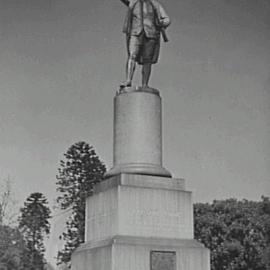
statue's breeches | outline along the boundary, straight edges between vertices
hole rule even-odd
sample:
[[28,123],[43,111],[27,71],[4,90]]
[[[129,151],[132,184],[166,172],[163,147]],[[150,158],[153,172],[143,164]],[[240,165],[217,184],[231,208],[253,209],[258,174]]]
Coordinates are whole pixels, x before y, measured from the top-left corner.
[[153,64],[157,63],[159,55],[160,45],[160,38],[148,38],[143,31],[140,35],[136,36],[132,35],[128,37],[127,38],[127,48],[129,57],[135,60],[140,64],[149,63]]

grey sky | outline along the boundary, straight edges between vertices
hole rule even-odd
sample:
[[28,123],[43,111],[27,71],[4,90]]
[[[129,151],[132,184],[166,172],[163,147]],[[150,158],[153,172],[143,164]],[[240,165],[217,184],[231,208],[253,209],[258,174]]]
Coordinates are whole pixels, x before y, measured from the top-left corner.
[[[186,178],[189,188],[194,191],[194,201],[209,201],[216,199],[235,197],[257,200],[262,194],[270,196],[270,59],[270,2],[266,0],[163,0],[162,2],[172,19],[172,24],[168,30],[170,42],[162,46],[160,63],[154,67],[151,85],[161,91],[163,102],[164,165],[175,177]],[[119,83],[124,79],[125,39],[121,31],[126,8],[117,0],[0,0],[0,178],[11,177],[19,201],[24,200],[32,191],[41,191],[52,201],[55,197],[55,177],[60,159],[71,144],[80,140],[85,140],[94,146],[101,159],[110,167],[112,158],[112,100]],[[135,80],[138,84],[138,73]]]

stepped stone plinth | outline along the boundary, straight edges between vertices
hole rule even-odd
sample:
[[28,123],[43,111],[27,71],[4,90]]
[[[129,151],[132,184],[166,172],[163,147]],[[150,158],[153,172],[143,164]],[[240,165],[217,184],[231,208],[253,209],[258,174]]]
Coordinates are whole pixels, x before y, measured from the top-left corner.
[[106,179],[95,186],[93,194],[86,200],[86,217],[85,242],[72,254],[72,270],[210,270],[210,251],[194,239],[192,193],[185,188],[185,180],[172,178],[170,173],[162,166],[162,142],[161,99],[158,91],[154,89],[128,89],[124,92],[117,94],[114,100],[114,154],[113,167],[106,175]]

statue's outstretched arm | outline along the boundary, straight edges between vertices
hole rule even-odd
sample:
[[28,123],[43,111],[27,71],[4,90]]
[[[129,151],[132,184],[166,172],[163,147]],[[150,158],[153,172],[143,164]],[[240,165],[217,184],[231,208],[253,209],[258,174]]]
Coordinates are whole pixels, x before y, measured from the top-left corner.
[[122,2],[126,5],[128,6],[129,4],[129,0],[119,0]]

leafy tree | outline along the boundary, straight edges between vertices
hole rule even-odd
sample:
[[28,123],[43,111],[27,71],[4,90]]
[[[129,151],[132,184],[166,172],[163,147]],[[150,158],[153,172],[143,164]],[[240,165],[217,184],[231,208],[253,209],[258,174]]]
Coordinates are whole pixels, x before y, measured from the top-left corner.
[[262,201],[260,204],[261,211],[263,214],[261,217],[261,219],[263,219],[264,226],[264,230],[263,234],[265,235],[266,247],[266,248],[263,254],[263,262],[265,263],[266,267],[267,270],[270,270],[270,217],[269,219],[270,213],[270,202],[269,198],[265,197],[262,197]]
[[19,227],[24,237],[26,243],[26,247],[22,256],[23,259],[22,262],[23,269],[34,270],[43,270],[45,265],[44,256],[44,252],[45,250],[43,240],[44,242],[44,236],[50,232],[50,226],[49,222],[50,214],[50,210],[47,205],[48,203],[46,199],[42,193],[35,192],[37,193],[33,193],[27,198],[23,208],[21,208],[21,215],[19,219]]
[[233,270],[266,270],[269,263],[267,259],[269,252],[270,234],[270,204],[269,199],[263,197],[261,202],[255,202],[246,200],[238,201],[234,199],[219,201],[215,201],[211,204],[207,204],[199,203],[194,205],[195,231],[195,238],[205,244],[211,251],[211,270],[218,270],[224,269]]
[[4,179],[6,180],[1,181],[0,188],[1,192],[0,193],[0,269],[4,269],[11,270],[20,269],[21,259],[24,248],[24,241],[22,236],[18,229],[19,228],[14,227],[17,214],[14,210],[15,202],[13,198],[13,195],[11,187],[11,183],[9,179]]
[[17,269],[23,269],[21,266],[21,261],[22,255],[24,251],[25,245],[23,238],[21,234],[17,228],[11,228],[10,226],[4,225],[0,225],[0,269],[14,270]]
[[64,249],[58,252],[58,264],[64,263],[70,266],[71,255],[75,248],[79,246],[80,243],[84,242],[85,220],[85,201],[88,196],[92,195],[94,185],[102,180],[106,169],[105,165],[100,160],[92,146],[90,146],[85,142],[78,142],[71,146],[64,155],[65,159],[60,161],[60,168],[58,169],[57,182],[57,190],[60,194],[57,199],[58,202],[62,210],[71,209],[72,213],[66,224],[67,226],[67,231],[63,233],[61,237],[65,242]]

